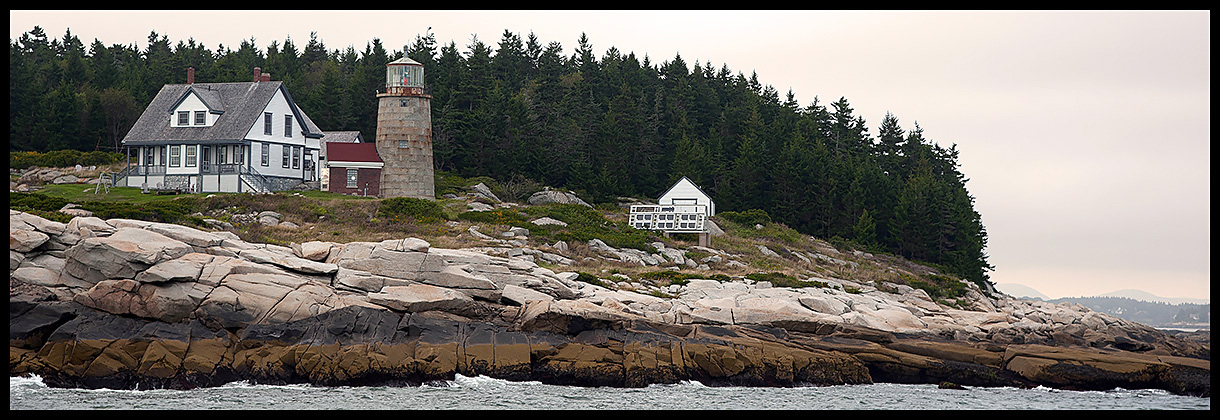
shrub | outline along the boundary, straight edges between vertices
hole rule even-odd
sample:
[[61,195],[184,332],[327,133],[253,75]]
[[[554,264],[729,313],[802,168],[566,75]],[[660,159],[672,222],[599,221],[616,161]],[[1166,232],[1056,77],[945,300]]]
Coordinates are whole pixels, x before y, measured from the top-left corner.
[[683,273],[672,270],[665,270],[663,271],[659,271],[645,272],[638,275],[639,279],[646,279],[656,281],[664,281],[670,284],[685,284],[690,278],[698,278],[698,275]]
[[122,153],[115,153],[100,151],[91,151],[83,154],[77,163],[83,166],[99,166],[108,165],[119,161],[125,157]]
[[400,221],[406,219],[418,223],[430,223],[445,220],[443,209],[439,204],[433,201],[424,199],[405,197],[397,197],[381,200],[376,215],[389,220]]
[[778,272],[771,272],[769,273],[754,273],[746,275],[746,278],[756,281],[765,281],[769,282],[776,287],[788,287],[795,288],[814,287],[825,288],[830,286],[824,282],[808,280],[799,280],[789,275]]
[[457,219],[474,222],[513,226],[525,226],[528,222],[528,217],[517,210],[511,209],[495,209],[487,211],[469,211],[458,214]]
[[966,285],[960,281],[950,277],[937,275],[930,275],[926,277],[928,281],[917,279],[907,279],[907,284],[911,287],[924,290],[932,298],[941,300],[954,299],[962,297],[966,294]]
[[653,241],[654,236],[647,231],[633,229],[625,224],[613,224],[609,226],[598,227],[576,226],[568,226],[567,230],[555,234],[553,238],[570,242],[577,241],[584,242],[594,239],[600,239],[608,245],[618,248],[630,248],[652,253],[654,250],[649,243]]
[[69,167],[77,165],[86,166],[100,166],[122,161],[126,156],[122,153],[116,153],[100,151],[83,152],[69,149],[52,151],[45,153],[40,153],[32,151],[18,152],[10,151],[10,168],[17,169],[25,169],[33,166],[46,167]]
[[733,280],[725,274],[716,274],[708,275],[704,274],[684,273],[672,270],[664,270],[662,271],[645,272],[638,275],[639,278],[657,281],[668,281],[668,284],[672,284],[683,285],[688,283],[690,279],[709,279],[723,282]]
[[528,218],[549,217],[568,223],[566,227],[553,227],[542,229],[535,235],[548,241],[552,239],[574,242],[586,242],[593,239],[600,239],[608,245],[618,248],[630,248],[652,253],[654,249],[649,244],[656,237],[651,232],[632,228],[626,224],[608,220],[599,212],[592,208],[577,204],[547,204],[527,208]]
[[524,203],[528,198],[532,194],[543,189],[542,184],[518,174],[509,180],[502,183],[494,183],[488,186],[494,194],[503,201],[520,203]]
[[556,219],[572,225],[578,225],[588,227],[592,227],[603,226],[609,223],[602,215],[592,208],[577,204],[547,204],[531,207],[527,210],[532,217],[548,217]]
[[73,166],[77,164],[82,156],[82,152],[68,149],[70,150],[57,150],[48,152],[41,157],[40,162],[40,166],[51,167],[60,167]]
[[32,210],[51,212],[57,211],[67,204],[66,200],[56,197],[40,194],[18,192],[10,193],[10,209],[18,210],[28,212]]
[[736,223],[743,226],[752,226],[756,224],[760,224],[764,225],[772,221],[768,214],[764,210],[758,209],[751,209],[740,212],[733,212],[731,211],[718,213],[716,217]]
[[40,153],[29,151],[31,152],[10,152],[10,168],[15,169],[25,169],[33,166],[37,166],[41,155]]
[[614,288],[612,284],[610,284],[603,280],[591,274],[583,272],[577,272],[577,278],[574,280],[578,281],[603,287],[610,289]]
[[190,216],[200,208],[199,198],[184,197],[165,201],[152,201],[140,203],[122,202],[86,202],[81,204],[80,208],[93,212],[94,216],[104,219],[120,218],[142,220],[169,223],[179,223],[200,226],[205,225],[201,217]]

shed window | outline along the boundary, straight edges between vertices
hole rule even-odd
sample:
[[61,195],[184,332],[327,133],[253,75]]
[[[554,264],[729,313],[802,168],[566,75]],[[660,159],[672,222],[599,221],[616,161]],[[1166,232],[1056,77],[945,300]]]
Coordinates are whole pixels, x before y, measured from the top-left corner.
[[346,169],[346,188],[357,188],[357,177],[358,169]]

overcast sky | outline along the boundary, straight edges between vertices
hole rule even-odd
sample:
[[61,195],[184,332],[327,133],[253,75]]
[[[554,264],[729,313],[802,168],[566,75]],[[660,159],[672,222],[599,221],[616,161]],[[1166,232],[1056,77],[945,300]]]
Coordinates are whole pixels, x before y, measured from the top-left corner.
[[145,48],[151,31],[175,43],[192,39],[214,51],[253,38],[260,49],[290,39],[301,51],[314,31],[329,51],[353,46],[360,52],[376,37],[389,50],[400,51],[430,28],[440,44],[454,43],[465,54],[473,36],[494,48],[506,30],[524,37],[533,32],[543,44],[558,41],[570,56],[583,32],[600,58],[610,46],[662,64],[678,55],[689,64],[707,63],[757,77],[783,94],[791,90],[802,107],[818,97],[824,105],[844,96],[874,135],[886,112],[893,113],[908,132],[917,121],[927,138],[945,147],[959,146],[961,167],[989,235],[988,251],[993,282],[1025,284],[1052,298],[1097,295],[1131,287],[1165,297],[1210,298],[1210,11],[351,11],[54,11],[10,11],[10,42],[39,25],[52,39],[61,39],[68,28],[88,46],[93,40]]

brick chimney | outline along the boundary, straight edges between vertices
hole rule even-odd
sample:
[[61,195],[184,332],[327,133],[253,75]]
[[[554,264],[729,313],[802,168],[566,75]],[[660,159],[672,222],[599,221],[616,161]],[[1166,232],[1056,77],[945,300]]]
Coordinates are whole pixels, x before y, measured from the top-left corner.
[[254,74],[254,82],[259,82],[261,79],[261,68],[255,66],[253,76]]
[[194,75],[195,69],[192,67],[188,67],[187,72],[187,84],[193,84],[194,82]]
[[264,72],[265,73],[261,73],[261,76],[260,81],[265,82],[271,81],[271,77],[270,73]]

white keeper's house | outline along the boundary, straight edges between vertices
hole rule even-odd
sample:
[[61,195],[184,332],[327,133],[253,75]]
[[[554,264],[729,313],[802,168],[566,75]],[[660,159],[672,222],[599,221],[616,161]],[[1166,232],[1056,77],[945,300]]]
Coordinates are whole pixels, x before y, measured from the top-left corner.
[[294,102],[283,82],[270,80],[270,75],[255,67],[253,81],[230,83],[195,83],[193,68],[188,70],[186,84],[164,85],[122,141],[128,152],[128,168],[115,176],[115,185],[194,192],[266,192],[292,189],[304,182],[317,182],[320,139],[325,135]]

